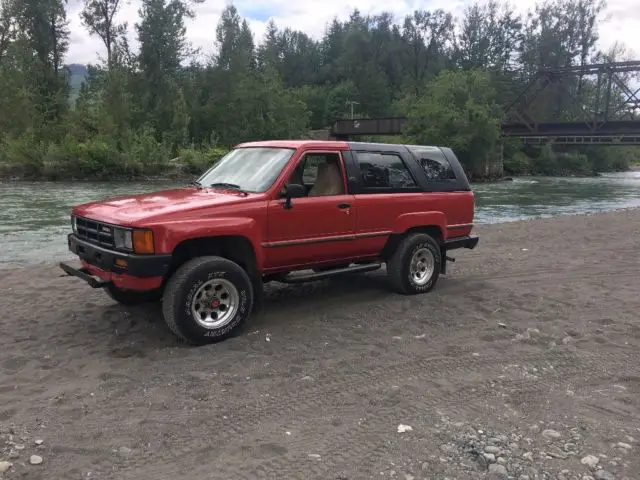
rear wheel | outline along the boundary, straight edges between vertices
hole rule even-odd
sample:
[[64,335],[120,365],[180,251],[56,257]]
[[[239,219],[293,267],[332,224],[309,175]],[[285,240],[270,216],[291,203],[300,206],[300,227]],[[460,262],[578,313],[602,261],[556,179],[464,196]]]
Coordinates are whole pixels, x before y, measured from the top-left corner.
[[441,268],[441,259],[440,248],[437,242],[429,234],[416,233],[409,235],[403,239],[392,256],[387,263],[387,269],[391,285],[396,292],[407,295],[426,293],[432,290],[435,286],[439,277]]
[[162,293],[161,289],[146,291],[138,291],[121,289],[112,284],[111,284],[104,288],[105,292],[114,300],[119,303],[126,306],[133,306],[142,304],[159,302],[162,297]]
[[227,338],[239,331],[251,313],[254,301],[254,292],[251,280],[245,270],[237,264],[225,258],[209,256],[190,260],[180,267],[168,281],[163,298],[163,315],[168,326],[176,336],[191,344],[200,345],[218,342]]

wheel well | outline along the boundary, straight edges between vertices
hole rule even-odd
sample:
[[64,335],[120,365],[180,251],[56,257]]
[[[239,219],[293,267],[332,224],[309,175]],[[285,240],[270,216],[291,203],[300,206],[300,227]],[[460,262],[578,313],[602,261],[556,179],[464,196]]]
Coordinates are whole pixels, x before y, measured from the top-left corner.
[[442,231],[440,227],[433,225],[429,226],[421,226],[413,227],[400,234],[392,234],[387,241],[381,253],[381,259],[384,261],[388,260],[393,254],[402,240],[412,233],[424,233],[432,236],[441,246],[443,239]]
[[183,264],[190,259],[201,256],[212,255],[218,256],[229,259],[242,267],[252,277],[257,274],[257,262],[255,252],[251,243],[246,237],[240,236],[223,236],[219,237],[205,237],[186,240],[177,245],[173,251],[171,267],[166,277],[168,278]]

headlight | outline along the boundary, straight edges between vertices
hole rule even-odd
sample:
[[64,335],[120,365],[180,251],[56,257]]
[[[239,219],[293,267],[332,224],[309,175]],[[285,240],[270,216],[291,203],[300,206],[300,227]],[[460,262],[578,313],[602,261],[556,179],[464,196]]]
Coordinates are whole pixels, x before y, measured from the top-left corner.
[[71,215],[71,224],[73,233],[77,233],[77,226],[76,217],[75,215]]
[[114,244],[116,248],[129,250],[133,250],[132,233],[130,230],[127,230],[118,228],[114,228],[113,231]]

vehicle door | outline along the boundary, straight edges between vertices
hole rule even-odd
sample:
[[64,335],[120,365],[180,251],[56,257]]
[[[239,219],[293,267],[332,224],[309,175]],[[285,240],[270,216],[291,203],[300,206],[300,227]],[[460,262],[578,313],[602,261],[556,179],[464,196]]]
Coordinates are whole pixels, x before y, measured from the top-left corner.
[[281,185],[304,183],[307,193],[306,197],[291,199],[289,209],[284,198],[270,200],[268,207],[268,217],[265,267],[269,269],[287,266],[292,268],[322,262],[345,259],[352,256],[355,248],[355,210],[353,206],[353,195],[347,194],[346,179],[343,159],[340,151],[311,151],[302,155],[294,171]]

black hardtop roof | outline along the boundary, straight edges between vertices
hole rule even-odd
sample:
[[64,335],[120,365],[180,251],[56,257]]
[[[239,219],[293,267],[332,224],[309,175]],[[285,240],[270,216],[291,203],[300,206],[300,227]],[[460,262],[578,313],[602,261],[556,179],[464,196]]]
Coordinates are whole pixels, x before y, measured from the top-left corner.
[[412,148],[442,149],[443,147],[438,146],[434,145],[423,145],[409,144],[399,143],[397,144],[393,143],[371,142],[365,142],[349,141],[348,144],[351,148],[373,147],[371,148],[387,147],[394,148],[403,147],[411,149]]

